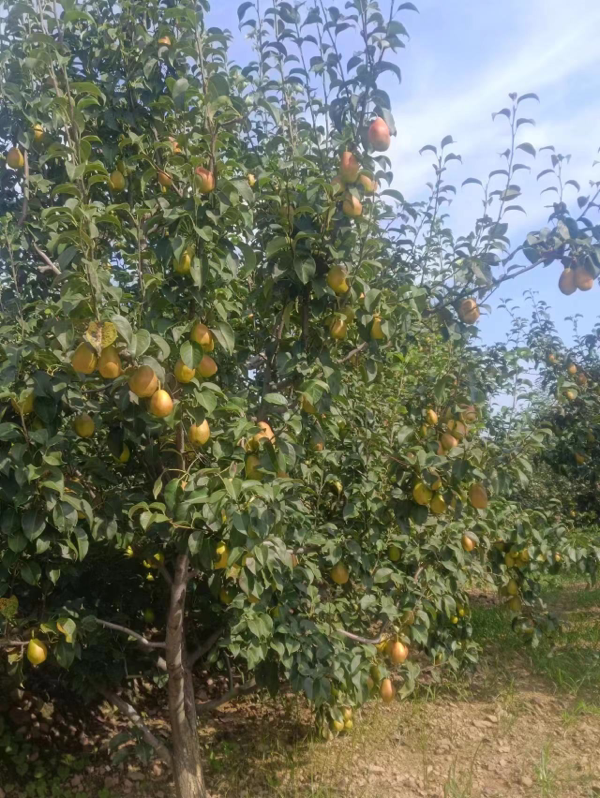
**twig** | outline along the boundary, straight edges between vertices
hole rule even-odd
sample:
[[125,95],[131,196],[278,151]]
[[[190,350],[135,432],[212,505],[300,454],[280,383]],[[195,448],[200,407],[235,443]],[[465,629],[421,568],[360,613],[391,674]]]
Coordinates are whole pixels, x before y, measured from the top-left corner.
[[256,691],[258,687],[253,679],[245,684],[236,686],[219,698],[197,704],[196,707],[198,713],[205,713],[213,710],[239,696],[249,694]]
[[214,632],[192,653],[188,656],[188,667],[192,667],[198,660],[206,655],[214,646],[223,633],[223,629],[219,629]]
[[345,356],[338,363],[344,363],[346,362],[356,355],[365,350],[368,346],[368,342],[364,342],[352,350]]
[[24,647],[28,646],[29,641],[11,640],[6,640],[0,639],[0,648]]
[[363,637],[347,631],[343,629],[337,628],[334,631],[354,641],[367,645],[377,645],[385,641],[387,637],[387,630],[389,626],[389,622],[385,622],[378,636],[372,639]]
[[136,639],[143,647],[155,649],[158,648],[165,648],[166,645],[164,641],[154,642],[150,641],[138,633],[128,628],[121,625],[95,618],[96,622],[103,627],[118,631]]
[[40,258],[46,263],[46,267],[39,266],[38,270],[43,273],[48,271],[52,271],[56,275],[60,275],[61,273],[60,269],[56,265],[42,250],[41,251],[35,242],[36,241],[32,241],[32,245],[34,249]]
[[19,219],[17,223],[20,228],[23,225],[27,216],[28,211],[29,189],[29,172],[28,149],[23,149],[24,167],[23,203],[22,210]]
[[143,740],[154,749],[162,761],[172,768],[173,764],[171,754],[167,748],[149,729],[133,706],[106,688],[98,687],[98,692],[106,698],[109,702],[113,704],[138,727],[142,734]]

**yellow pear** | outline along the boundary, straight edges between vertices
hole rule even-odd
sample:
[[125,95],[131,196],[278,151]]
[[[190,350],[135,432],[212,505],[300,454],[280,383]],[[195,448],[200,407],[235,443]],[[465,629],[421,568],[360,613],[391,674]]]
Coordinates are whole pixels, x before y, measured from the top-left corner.
[[120,375],[122,370],[120,357],[117,350],[114,346],[109,346],[102,350],[97,366],[99,373],[106,379],[114,379]]
[[117,459],[120,463],[125,464],[129,461],[131,452],[127,444],[124,442],[121,453]]
[[372,322],[370,335],[371,339],[376,340],[382,340],[386,337],[382,329],[382,321],[380,316],[375,315]]
[[47,647],[43,642],[36,638],[31,638],[28,644],[26,656],[30,663],[37,667],[45,661],[47,657]]
[[336,265],[330,269],[327,275],[327,282],[330,288],[338,295],[344,294],[349,290],[349,286],[347,282],[347,273],[342,266]]
[[24,157],[22,151],[17,147],[13,147],[8,150],[6,158],[7,164],[9,167],[16,170],[22,168],[24,165]]
[[71,357],[71,364],[75,371],[88,375],[95,371],[98,360],[97,355],[93,349],[88,343],[81,342]]
[[125,187],[125,179],[121,171],[117,169],[112,172],[110,176],[108,181],[110,189],[114,191],[122,191]]
[[447,505],[442,495],[441,496],[439,493],[434,495],[431,501],[430,506],[431,511],[435,514],[444,514],[447,510]]
[[174,369],[174,373],[175,377],[179,383],[185,384],[190,382],[194,377],[196,373],[195,369],[188,367],[180,358],[175,365]]
[[461,541],[462,548],[467,552],[470,552],[474,550],[476,546],[475,541],[467,535],[463,535]]
[[343,562],[340,561],[331,569],[330,574],[332,581],[339,585],[343,585],[347,583],[349,579],[349,573],[348,569]]
[[84,413],[75,417],[73,424],[74,430],[79,437],[87,438],[93,436],[95,429],[95,425],[93,420],[89,414]]
[[41,142],[44,136],[44,129],[40,123],[34,125],[32,129],[34,136],[34,141],[37,143]]
[[229,550],[227,546],[223,541],[216,547],[215,556],[216,563],[215,561],[214,567],[216,570],[220,569],[224,569],[227,567],[229,555]]
[[339,318],[335,318],[330,325],[330,332],[332,337],[337,340],[342,340],[346,337],[347,331],[347,326],[346,321]]
[[424,506],[428,505],[434,495],[431,489],[421,481],[420,481],[415,484],[413,490],[412,495],[415,502],[420,505]]
[[156,417],[163,418],[171,414],[173,410],[173,401],[168,392],[162,389],[158,389],[151,397],[149,405],[149,412]]
[[179,259],[174,261],[174,271],[179,274],[184,275],[189,274],[191,270],[191,265],[194,254],[194,248],[191,246],[184,251]]
[[433,426],[437,425],[438,421],[438,415],[436,411],[430,408],[426,412],[426,420],[429,425]]
[[191,425],[188,434],[188,441],[194,446],[205,445],[210,438],[210,428],[206,418],[199,425],[195,424]]

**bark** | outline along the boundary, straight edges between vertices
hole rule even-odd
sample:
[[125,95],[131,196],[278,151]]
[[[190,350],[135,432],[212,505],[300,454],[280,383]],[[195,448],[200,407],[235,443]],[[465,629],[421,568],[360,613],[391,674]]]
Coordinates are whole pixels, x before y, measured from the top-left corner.
[[184,633],[184,620],[188,573],[188,554],[178,555],[173,580],[166,638],[166,659],[169,678],[168,687],[169,711],[172,731],[173,771],[177,798],[207,798],[202,771],[200,746],[196,723],[196,716],[191,675],[188,665]]

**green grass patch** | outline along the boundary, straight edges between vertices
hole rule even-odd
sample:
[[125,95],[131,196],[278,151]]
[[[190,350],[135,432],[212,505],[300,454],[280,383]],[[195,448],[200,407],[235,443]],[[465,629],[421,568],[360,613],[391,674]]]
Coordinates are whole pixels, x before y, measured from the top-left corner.
[[596,706],[600,692],[600,589],[590,589],[582,584],[565,584],[561,579],[561,585],[554,583],[548,585],[542,595],[550,610],[559,614],[564,622],[564,628],[554,634],[542,637],[537,647],[533,647],[527,639],[511,630],[513,616],[506,608],[499,606],[475,606],[472,611],[474,638],[480,644],[487,655],[505,657],[507,652],[523,660],[533,674],[549,679],[556,688],[577,696],[592,696],[591,706]]

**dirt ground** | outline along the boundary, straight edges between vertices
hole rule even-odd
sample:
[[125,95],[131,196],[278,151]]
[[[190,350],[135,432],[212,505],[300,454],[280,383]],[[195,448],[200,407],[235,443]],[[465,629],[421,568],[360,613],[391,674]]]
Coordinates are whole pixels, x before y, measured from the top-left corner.
[[[511,795],[526,798],[591,798],[600,795],[600,590],[590,591],[582,585],[571,585],[549,594],[548,599],[567,622],[564,632],[532,651],[510,630],[510,617],[492,601],[478,601],[473,611],[474,632],[486,652],[474,676],[423,687],[413,698],[387,706],[374,702],[355,714],[355,730],[330,742],[316,740],[306,704],[292,695],[274,702],[254,697],[221,708],[204,725],[202,733],[210,798],[331,798],[339,796],[370,798],[504,798]],[[105,723],[93,743],[97,753],[83,771],[68,780],[72,791],[58,794],[75,798],[173,798],[169,777],[158,763],[146,767],[126,761],[112,768],[102,753],[111,735],[120,728],[120,720],[104,707]],[[167,735],[167,727],[158,707],[148,713],[155,732]],[[0,797],[36,795],[1,785]]]

